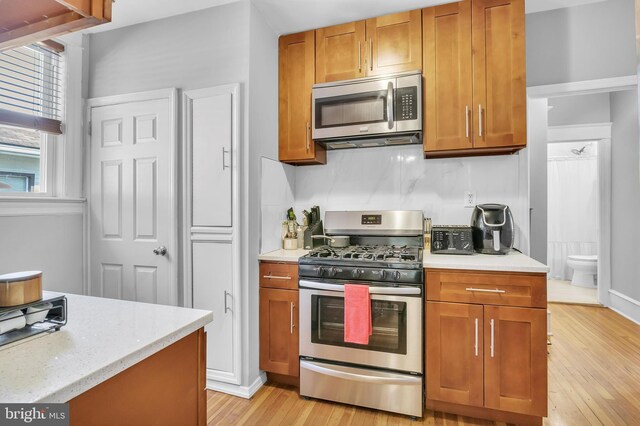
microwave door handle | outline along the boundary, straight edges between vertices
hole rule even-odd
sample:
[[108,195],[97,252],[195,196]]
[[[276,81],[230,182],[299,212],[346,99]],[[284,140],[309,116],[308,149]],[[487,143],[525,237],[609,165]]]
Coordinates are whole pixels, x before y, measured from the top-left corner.
[[389,129],[393,129],[394,125],[393,108],[393,84],[390,80],[387,88],[387,107],[388,127]]

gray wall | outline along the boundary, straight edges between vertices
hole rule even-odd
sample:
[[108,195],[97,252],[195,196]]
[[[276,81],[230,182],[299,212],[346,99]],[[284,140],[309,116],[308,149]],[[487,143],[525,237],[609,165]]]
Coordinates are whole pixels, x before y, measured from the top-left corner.
[[0,234],[1,238],[0,249],[0,274],[29,270],[43,270],[43,286],[45,290],[79,294],[83,294],[83,217],[81,213],[71,215],[27,216],[0,216]]
[[609,93],[594,94],[553,98],[549,99],[548,104],[550,108],[548,112],[548,126],[554,126],[599,123],[606,123],[610,122],[610,108]]
[[258,377],[259,367],[259,278],[257,257],[260,251],[261,205],[261,160],[262,156],[274,159],[278,159],[278,110],[277,106],[278,92],[278,38],[275,32],[269,27],[259,11],[251,4],[250,8],[249,93],[249,112],[248,169],[246,174],[248,187],[248,214],[249,220],[243,230],[247,230],[247,252],[242,261],[246,262],[248,292],[246,292],[248,310],[245,313],[245,324],[249,328],[245,333],[245,383],[250,384]]
[[527,85],[532,86],[631,75],[636,73],[634,6],[634,0],[610,0],[586,5],[531,14],[526,15],[526,37]]
[[611,93],[612,140],[611,147],[612,177],[611,230],[611,271],[612,289],[636,300],[640,301],[640,264],[638,260],[638,252],[637,243],[640,239],[640,229],[638,225],[638,215],[640,211],[640,199],[639,130],[637,103],[637,90]]
[[89,97],[98,97],[174,87],[186,90],[236,82],[246,83],[248,79],[248,53],[249,36],[248,3],[240,2],[200,11],[91,35],[90,39],[89,82]]

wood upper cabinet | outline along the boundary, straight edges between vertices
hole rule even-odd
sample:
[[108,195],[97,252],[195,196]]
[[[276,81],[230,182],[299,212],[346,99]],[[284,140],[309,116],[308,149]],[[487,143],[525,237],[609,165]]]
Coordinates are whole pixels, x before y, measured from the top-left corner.
[[427,302],[426,317],[426,391],[429,399],[482,407],[483,403],[483,307],[479,305],[453,303]]
[[316,30],[316,83],[320,83],[409,71],[422,69],[422,18],[420,10],[414,10],[334,26]]
[[474,139],[474,146],[478,148],[491,147],[524,147],[526,143],[526,89],[525,66],[525,27],[524,0],[472,0],[473,67],[474,71],[473,88],[474,106],[478,113]]
[[260,369],[273,373],[290,376],[299,376],[299,335],[298,312],[298,290],[282,290],[262,287],[260,291],[259,325],[260,343]]
[[485,384],[484,391],[486,408],[538,416],[547,416],[547,387],[546,310],[542,309],[521,308],[500,306],[484,306],[484,332]]
[[473,124],[471,110],[473,106],[472,95],[471,6],[470,0],[423,9],[423,39],[424,61],[423,67],[424,83],[423,89],[424,115],[424,131],[423,135],[425,152],[449,150],[468,149],[473,147],[471,133]]
[[365,67],[363,55],[365,44],[365,21],[356,21],[315,30],[316,42],[316,51],[315,62],[316,76],[315,83],[321,83],[357,78],[365,76]]
[[315,49],[314,31],[281,36],[279,40],[279,161],[295,164],[326,164],[326,151],[321,147],[314,144],[311,133],[311,91],[314,80],[314,55]]
[[511,153],[526,146],[526,90],[525,63],[524,0],[467,0],[460,2],[423,9],[424,83],[424,149],[426,157],[454,156]]
[[420,10],[410,11],[392,14],[366,20],[366,42],[368,54],[366,61],[367,65],[366,75],[371,76],[389,74],[422,69],[422,18]]

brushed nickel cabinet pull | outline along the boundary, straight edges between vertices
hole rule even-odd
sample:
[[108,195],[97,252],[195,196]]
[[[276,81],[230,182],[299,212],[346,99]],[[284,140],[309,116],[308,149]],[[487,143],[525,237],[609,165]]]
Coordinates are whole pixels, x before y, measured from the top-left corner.
[[264,275],[263,278],[268,279],[276,279],[287,280],[291,280],[291,277],[289,276],[277,276],[269,274],[270,275]]
[[359,40],[358,45],[358,71],[361,72],[362,70],[361,61],[362,51],[361,47],[361,43]]
[[465,288],[466,291],[477,292],[496,293],[502,294],[507,292],[505,290],[495,289],[487,289],[469,288]]
[[465,106],[465,134],[467,139],[469,138],[469,105]]
[[369,51],[370,53],[369,57],[370,61],[370,70],[373,71],[373,39],[370,39],[370,47]]
[[479,355],[478,350],[478,322],[479,322],[478,318],[475,318],[475,342],[474,346],[475,354],[476,358]]
[[306,124],[306,149],[308,153],[310,149],[310,124],[308,121]]
[[490,355],[492,359],[494,356],[494,319],[491,319],[490,322]]
[[294,323],[294,313],[295,305],[292,301],[290,304],[290,334],[293,334],[293,330],[295,326]]
[[478,112],[479,130],[479,137],[482,137],[483,133],[483,128],[482,111],[482,107],[480,103],[478,106]]
[[225,314],[232,309],[228,307],[227,302],[227,296],[231,294],[227,292],[226,291],[225,289],[224,294],[224,312]]

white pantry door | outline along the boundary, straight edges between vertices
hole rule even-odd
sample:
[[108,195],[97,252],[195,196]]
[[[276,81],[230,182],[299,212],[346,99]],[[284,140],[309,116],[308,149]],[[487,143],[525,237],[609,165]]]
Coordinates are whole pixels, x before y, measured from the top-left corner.
[[178,257],[176,237],[177,233],[175,183],[176,174],[173,153],[175,149],[173,92],[163,91],[172,94],[163,98],[141,95],[125,95],[121,103],[97,104],[91,107],[90,186],[90,287],[91,295],[152,303],[176,305],[178,293],[176,271]]

